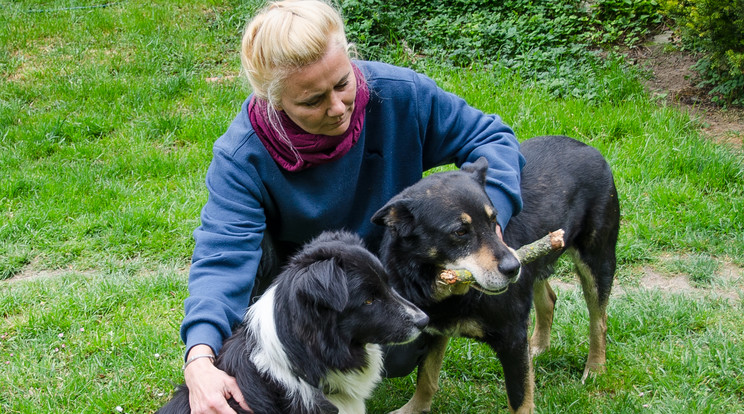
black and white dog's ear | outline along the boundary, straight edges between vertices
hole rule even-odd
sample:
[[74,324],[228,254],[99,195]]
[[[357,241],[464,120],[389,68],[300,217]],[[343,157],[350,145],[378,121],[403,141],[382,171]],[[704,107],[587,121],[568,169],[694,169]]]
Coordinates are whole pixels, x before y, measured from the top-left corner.
[[302,352],[309,352],[302,371],[304,380],[314,386],[318,386],[329,368],[344,368],[350,366],[353,359],[350,352],[349,335],[340,329],[339,320],[349,301],[349,291],[346,274],[336,258],[326,258],[310,264],[294,276],[298,279],[293,281],[297,300],[291,306],[299,311],[292,311],[291,322],[299,336],[306,339]]
[[328,308],[338,312],[343,311],[347,304],[349,299],[349,294],[344,271],[333,257],[329,259],[315,262],[310,264],[301,272],[297,276],[297,280],[295,281],[296,293],[310,303],[319,307]]
[[372,223],[385,226],[401,237],[405,237],[411,234],[414,228],[414,217],[410,210],[406,199],[395,197],[373,215],[371,219]]
[[485,186],[486,178],[486,174],[488,167],[488,160],[484,157],[479,157],[474,163],[463,164],[461,170],[465,172],[469,173],[473,176],[476,181]]

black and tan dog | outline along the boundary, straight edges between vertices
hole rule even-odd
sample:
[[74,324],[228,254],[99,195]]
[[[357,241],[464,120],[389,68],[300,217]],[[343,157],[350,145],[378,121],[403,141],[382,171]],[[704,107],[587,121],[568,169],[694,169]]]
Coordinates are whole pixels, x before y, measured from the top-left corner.
[[[556,296],[547,281],[558,258],[565,250],[571,255],[580,278],[590,318],[590,347],[583,378],[604,369],[606,341],[606,311],[616,265],[615,250],[619,227],[619,203],[610,167],[600,153],[593,148],[566,136],[535,137],[522,143],[521,149],[526,160],[521,183],[524,207],[522,212],[511,219],[502,241],[495,232],[497,214],[484,190],[487,163],[483,158],[461,170],[430,175],[395,197],[374,215],[373,222],[387,226],[380,254],[396,290],[427,313],[431,319],[426,336],[430,349],[418,367],[417,387],[413,398],[397,413],[421,413],[429,410],[437,385],[439,373],[449,337],[464,336],[485,342],[495,351],[503,367],[509,408],[513,412],[533,412],[534,381],[531,358],[548,348]],[[565,229],[565,248],[521,267],[509,246],[518,247],[538,239],[557,229]],[[470,271],[477,282],[469,287],[450,289],[436,283],[441,270],[458,268]],[[533,298],[536,312],[535,327],[532,338],[528,341],[528,321]]]

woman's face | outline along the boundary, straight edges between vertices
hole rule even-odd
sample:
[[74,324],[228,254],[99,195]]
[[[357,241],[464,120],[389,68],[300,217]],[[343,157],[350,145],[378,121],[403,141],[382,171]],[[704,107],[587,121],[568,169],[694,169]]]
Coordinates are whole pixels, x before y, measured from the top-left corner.
[[349,128],[352,111],[353,112],[357,86],[355,76],[349,59],[343,48],[332,46],[323,58],[317,62],[302,68],[294,72],[286,78],[281,96],[279,109],[283,110],[288,116],[293,121],[307,133],[334,136],[341,135]]

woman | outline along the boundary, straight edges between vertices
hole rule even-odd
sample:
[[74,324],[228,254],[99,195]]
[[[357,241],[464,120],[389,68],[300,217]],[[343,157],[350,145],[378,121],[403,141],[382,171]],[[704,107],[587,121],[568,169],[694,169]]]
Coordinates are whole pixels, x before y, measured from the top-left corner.
[[[206,177],[209,198],[201,213],[201,226],[194,231],[195,245],[181,335],[187,350],[184,374],[194,412],[232,412],[225,402],[230,396],[245,405],[233,379],[212,365],[212,360],[233,326],[240,322],[251,297],[267,287],[285,257],[323,230],[346,229],[359,233],[373,252],[378,248],[382,230],[369,222],[373,213],[398,192],[420,179],[424,170],[451,162],[459,166],[485,155],[489,162],[487,191],[498,212],[498,223],[503,229],[511,216],[520,210],[519,175],[523,161],[513,131],[494,115],[485,115],[457,97],[438,88],[432,80],[409,70],[377,62],[351,61],[342,19],[335,9],[318,0],[275,2],[256,15],[245,29],[240,60],[253,90],[225,134],[214,143],[213,158]],[[401,353],[404,367],[388,366],[389,374],[406,375],[416,364]]]

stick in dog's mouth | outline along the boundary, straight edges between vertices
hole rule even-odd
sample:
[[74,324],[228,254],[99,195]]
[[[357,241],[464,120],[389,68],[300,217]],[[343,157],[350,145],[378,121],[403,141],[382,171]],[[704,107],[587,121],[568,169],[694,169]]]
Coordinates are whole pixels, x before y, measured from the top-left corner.
[[481,292],[488,295],[493,296],[499,295],[505,293],[508,289],[508,285],[503,288],[499,290],[488,290],[484,288],[479,284],[476,282],[472,284],[471,285],[472,288]]
[[[565,246],[564,235],[564,230],[560,229],[550,233],[534,242],[528,244],[521,247],[515,251],[518,259],[523,266],[554,251],[561,249]],[[508,288],[508,286],[498,291],[488,290],[479,285],[471,272],[466,269],[445,269],[440,272],[437,282],[438,284],[454,286],[472,285],[472,287],[489,295],[497,295],[505,292]]]

